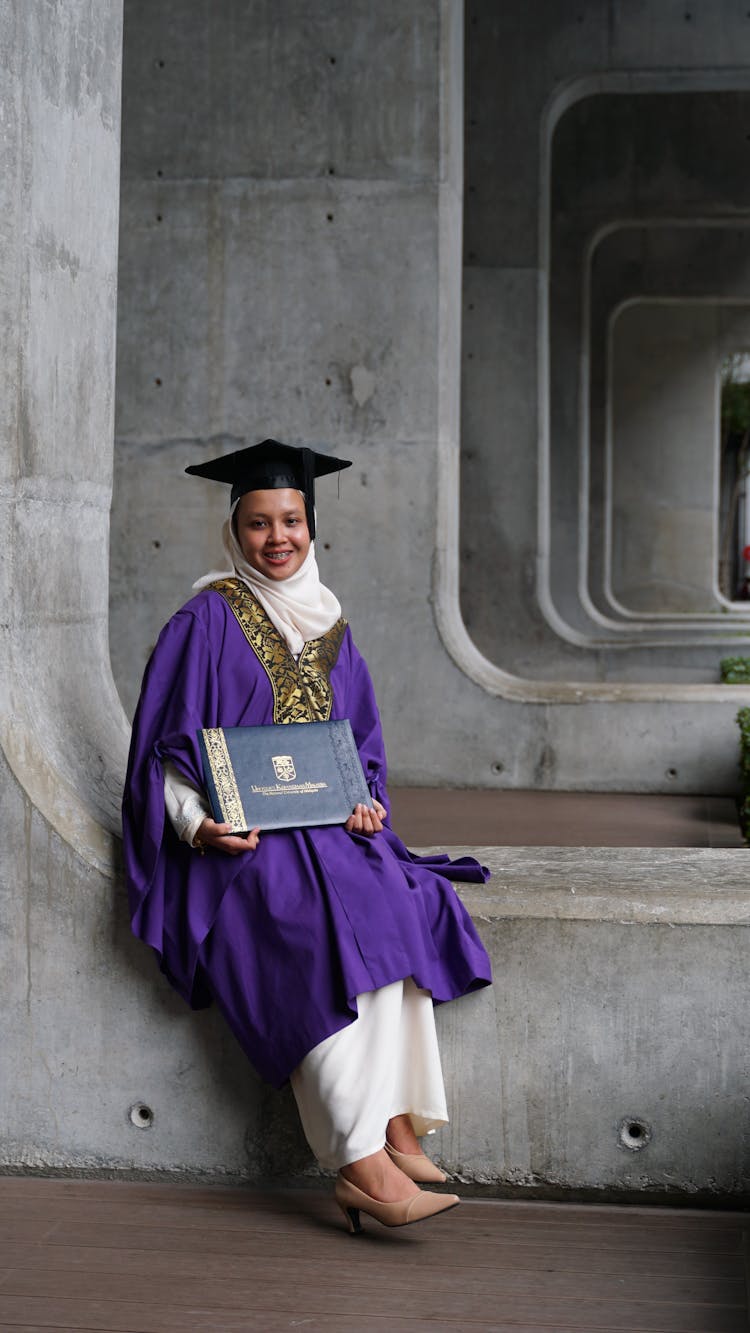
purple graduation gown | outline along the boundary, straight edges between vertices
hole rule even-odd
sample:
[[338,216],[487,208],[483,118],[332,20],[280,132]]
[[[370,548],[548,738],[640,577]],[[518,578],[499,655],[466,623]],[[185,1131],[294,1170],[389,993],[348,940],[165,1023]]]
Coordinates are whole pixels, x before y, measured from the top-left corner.
[[[280,1087],[309,1050],[356,1018],[356,996],[410,975],[440,1003],[490,983],[490,959],[448,877],[482,882],[489,875],[474,859],[415,858],[389,827],[370,838],[333,826],[264,833],[256,850],[234,857],[210,848],[204,857],[178,839],[165,812],[162,760],[171,760],[196,786],[204,785],[196,733],[202,727],[257,725],[295,719],[349,718],[371,793],[387,807],[385,753],[370,674],[343,621],[321,638],[323,666],[300,683],[293,658],[265,613],[236,580],[225,583],[255,609],[255,642],[225,597],[211,587],[194,596],[165,626],[147,667],[134,723],[123,810],[124,853],[133,932],[155,950],[167,979],[193,1008],[206,1007],[214,997],[226,1014],[242,1012],[234,1029],[256,1070],[267,1081]],[[293,686],[292,712],[284,712],[281,685],[288,691]]]

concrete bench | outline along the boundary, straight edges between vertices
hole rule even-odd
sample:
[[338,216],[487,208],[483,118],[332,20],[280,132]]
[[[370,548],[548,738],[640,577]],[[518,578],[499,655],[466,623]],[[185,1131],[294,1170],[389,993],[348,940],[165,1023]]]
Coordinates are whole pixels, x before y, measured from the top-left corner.
[[748,1188],[750,1105],[750,1006],[748,955],[750,947],[750,861],[745,850],[513,848],[472,849],[494,872],[487,886],[457,886],[489,949],[495,973],[493,992],[480,993],[437,1012],[453,1121],[440,1136],[440,1156],[463,1178],[507,1189],[608,1193],[613,1198],[637,1193],[740,1194]]
[[[491,953],[496,985],[437,1010],[452,1123],[428,1142],[432,1152],[464,1183],[493,1192],[587,1197],[741,1196],[746,1191],[750,1117],[748,969],[750,906],[745,850],[452,848],[453,854],[474,853],[494,870],[488,885],[457,885]],[[289,1092],[277,1093],[258,1082],[215,1009],[192,1014],[158,973],[148,952],[130,936],[123,887],[109,876],[63,863],[74,855],[59,842],[60,892],[50,898],[42,868],[30,885],[27,903],[5,917],[11,969],[3,1061],[4,1132],[0,1160],[8,1168],[239,1180],[315,1175]],[[33,866],[53,835],[35,814],[29,832]]]

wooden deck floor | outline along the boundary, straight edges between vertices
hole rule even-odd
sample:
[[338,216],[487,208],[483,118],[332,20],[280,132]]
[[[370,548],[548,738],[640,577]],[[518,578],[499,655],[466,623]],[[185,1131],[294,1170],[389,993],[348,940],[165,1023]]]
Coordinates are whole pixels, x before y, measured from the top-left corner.
[[744,843],[739,826],[735,801],[731,797],[684,795],[498,790],[479,790],[393,787],[390,791],[393,825],[408,846],[472,845],[477,846],[742,847]]
[[0,1328],[5,1333],[38,1330],[138,1333],[217,1333],[298,1328],[336,1333],[427,1333],[487,1330],[568,1333],[626,1330],[630,1333],[737,1333],[748,1328],[745,1256],[749,1214],[466,1200],[458,1208],[423,1225],[389,1231],[364,1218],[367,1234],[350,1238],[329,1192],[211,1188],[174,1185],[0,1177]]

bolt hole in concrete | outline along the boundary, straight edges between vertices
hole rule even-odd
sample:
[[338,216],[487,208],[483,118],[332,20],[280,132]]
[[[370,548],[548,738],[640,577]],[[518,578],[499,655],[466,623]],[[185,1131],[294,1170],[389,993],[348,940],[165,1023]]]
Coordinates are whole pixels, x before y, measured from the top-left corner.
[[332,222],[334,220],[334,216],[333,213],[328,212],[326,216],[328,222]]
[[332,67],[336,65],[336,57],[334,56],[330,56],[329,59],[329,63]]
[[500,761],[494,761],[491,766],[491,771],[496,774],[501,774],[504,770],[504,764]]
[[652,1130],[648,1122],[639,1118],[629,1116],[620,1121],[618,1128],[618,1143],[624,1148],[630,1151],[639,1151],[646,1147],[652,1136]]
[[154,381],[154,382],[157,387],[161,387],[162,385],[162,380],[160,377],[156,377]]
[[665,770],[665,776],[672,780],[676,779],[678,776],[678,771],[675,767],[670,767]]
[[129,1109],[128,1113],[130,1121],[136,1128],[143,1129],[148,1129],[153,1125],[154,1117],[153,1112],[150,1107],[142,1103],[135,1103]]

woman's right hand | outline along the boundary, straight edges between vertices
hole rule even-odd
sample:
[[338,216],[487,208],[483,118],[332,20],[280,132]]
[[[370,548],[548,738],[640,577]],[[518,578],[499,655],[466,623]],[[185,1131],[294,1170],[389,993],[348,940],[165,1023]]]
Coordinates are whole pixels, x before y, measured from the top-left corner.
[[371,808],[363,804],[358,804],[344,826],[347,831],[359,833],[369,836],[383,830],[383,822],[387,817],[387,812],[380,802],[373,798],[373,804]]
[[245,835],[231,834],[231,825],[224,823],[220,824],[209,818],[205,818],[202,822],[194,839],[193,846],[198,848],[202,846],[213,847],[230,855],[236,856],[248,851],[252,851],[257,848],[260,838],[260,830],[258,826]]

